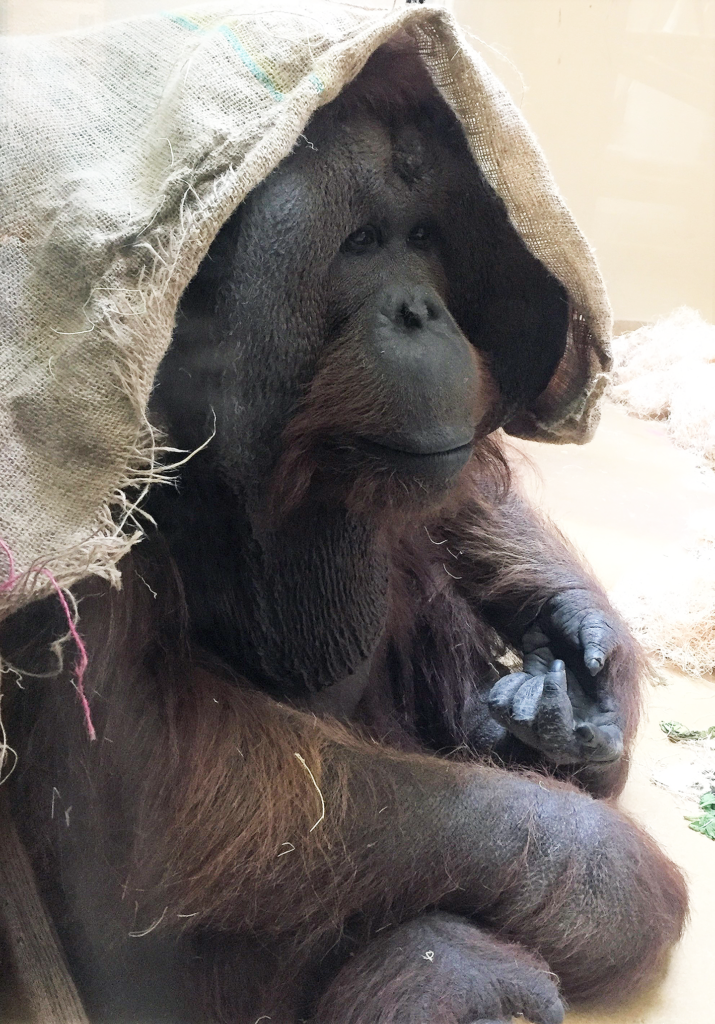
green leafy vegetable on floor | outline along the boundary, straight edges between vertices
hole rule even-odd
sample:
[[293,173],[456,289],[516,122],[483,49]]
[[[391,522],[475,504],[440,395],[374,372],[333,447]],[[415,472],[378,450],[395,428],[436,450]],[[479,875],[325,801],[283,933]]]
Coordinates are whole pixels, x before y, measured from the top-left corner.
[[[711,790],[700,796],[699,805],[704,813],[696,817],[686,816],[690,828],[715,841],[715,790]],[[679,722],[673,721],[660,721],[660,727],[671,742],[677,742],[689,740],[715,740],[715,726],[711,726],[703,730],[691,729]]]
[[685,740],[698,740],[715,739],[715,725],[703,730],[690,729],[681,723],[673,721],[662,721],[659,726],[671,742],[677,742]]
[[706,836],[712,840],[715,840],[715,792],[710,791],[702,795],[699,802],[701,808],[705,813],[699,817],[693,818],[688,818],[690,828]]

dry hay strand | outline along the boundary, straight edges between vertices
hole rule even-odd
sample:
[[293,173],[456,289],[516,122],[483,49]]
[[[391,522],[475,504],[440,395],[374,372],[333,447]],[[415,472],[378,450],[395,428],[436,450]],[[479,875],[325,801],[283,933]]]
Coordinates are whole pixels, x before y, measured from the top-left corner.
[[652,325],[648,325],[614,339],[614,364],[611,393],[613,399],[627,407],[630,412],[642,418],[666,420],[671,438],[679,446],[697,452],[715,463],[715,326],[707,323],[697,312],[687,307],[681,307]]

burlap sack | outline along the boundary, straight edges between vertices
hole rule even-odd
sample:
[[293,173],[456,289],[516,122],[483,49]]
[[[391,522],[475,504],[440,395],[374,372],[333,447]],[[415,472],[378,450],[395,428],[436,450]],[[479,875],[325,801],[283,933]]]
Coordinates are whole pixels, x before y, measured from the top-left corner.
[[317,0],[283,0],[279,5],[233,0],[51,37],[4,38],[0,49],[0,617],[51,588],[50,573],[63,588],[91,573],[117,580],[116,562],[141,535],[140,498],[155,474],[156,450],[144,410],[157,366],[170,340],[177,301],[223,221],[243,199],[291,150],[314,109],[331,100],[355,76],[373,50],[402,26],[414,37],[431,76],[464,125],[475,156],[531,250],[560,278],[572,297],[573,327],[567,356],[536,412],[511,425],[512,432],[553,441],[582,441],[591,434],[608,358],[610,312],[593,255],[560,197],[531,132],[503,89],[443,9],[399,2],[388,8]]

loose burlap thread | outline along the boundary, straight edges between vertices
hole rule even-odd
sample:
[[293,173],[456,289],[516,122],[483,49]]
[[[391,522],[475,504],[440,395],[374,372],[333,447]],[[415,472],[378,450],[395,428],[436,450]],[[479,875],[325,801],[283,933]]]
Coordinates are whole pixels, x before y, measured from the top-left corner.
[[413,37],[434,81],[463,124],[474,155],[529,248],[565,284],[572,304],[572,328],[565,359],[535,412],[512,427],[515,433],[550,441],[583,441],[592,434],[609,361],[610,311],[594,257],[559,194],[532,133],[507,94],[443,9],[424,5],[364,6],[320,0],[285,0],[278,5],[236,0],[110,24],[96,30],[0,39],[0,531],[16,562],[12,580],[6,556],[0,553],[0,618],[50,589],[47,570],[63,588],[92,573],[119,583],[116,563],[142,535],[141,496],[160,474],[154,433],[145,411],[158,363],[169,344],[178,300],[220,227],[242,200],[292,149],[315,109],[334,98],[379,45],[401,28]]

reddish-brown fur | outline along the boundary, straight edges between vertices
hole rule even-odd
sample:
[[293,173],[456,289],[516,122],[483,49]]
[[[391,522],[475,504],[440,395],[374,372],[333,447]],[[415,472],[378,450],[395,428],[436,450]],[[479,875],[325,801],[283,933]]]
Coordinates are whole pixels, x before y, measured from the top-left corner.
[[[466,152],[456,123],[405,43],[378,54],[359,81],[309,126],[316,150],[295,153],[227,228],[185,298],[173,346],[160,373],[155,410],[179,445],[195,448],[206,424],[216,423],[216,439],[184,467],[180,487],[149,496],[159,527],[122,565],[122,591],[88,580],[75,590],[90,663],[84,680],[99,740],[89,744],[66,668],[50,681],[28,677],[47,670],[48,645],[66,629],[52,599],[30,607],[2,626],[0,648],[28,676],[27,689],[12,691],[7,725],[21,761],[10,785],[15,815],[92,1024],[258,1024],[470,1024],[525,1015],[539,1024],[561,1024],[561,1000],[618,998],[658,976],[683,926],[688,902],[681,874],[641,829],[611,803],[624,784],[638,713],[644,658],[599,585],[567,545],[512,489],[503,449],[490,430],[526,402],[531,365],[543,372],[553,333],[538,318],[559,322],[560,288],[525,250]],[[475,349],[461,372],[474,377],[462,418],[476,431],[471,459],[457,479],[401,473],[360,439],[394,442],[430,389],[407,401],[376,358],[370,309],[385,272],[339,268],[342,241],[356,226],[338,184],[355,179],[349,138],[329,148],[351,116],[375,151],[370,181],[379,181],[405,122],[417,131],[424,113],[435,137],[423,139],[426,183],[387,182],[395,218],[440,214],[429,179],[457,204],[462,180],[479,212],[476,242],[456,213],[447,218],[453,252],[472,254],[484,275],[468,279],[462,313],[476,341],[449,306],[464,274],[449,246],[424,257],[414,250],[395,259],[396,275],[412,273],[438,309],[436,341],[460,338]],[[487,701],[506,651],[523,652],[524,631],[539,618],[555,651],[611,709],[624,735],[624,758],[556,764],[496,723]],[[581,647],[569,647],[548,615],[549,602],[559,595],[601,615],[616,643],[597,679],[586,678]],[[504,279],[513,280],[526,323],[488,321],[489,304]],[[350,287],[328,330],[327,268]],[[490,339],[467,314],[483,298]]]
[[[474,915],[498,935],[515,938],[543,955],[570,999],[614,999],[657,975],[682,925],[686,897],[680,874],[640,829],[606,804],[596,804],[567,785],[476,764],[403,751],[368,738],[377,728],[366,709],[363,732],[276,703],[194,653],[180,623],[184,610],[180,583],[164,557],[126,559],[123,593],[87,583],[80,594],[83,632],[90,654],[88,685],[100,741],[89,746],[66,680],[48,692],[23,765],[32,766],[32,750],[43,751],[43,763],[29,770],[18,795],[36,862],[52,885],[54,856],[45,812],[55,783],[83,833],[93,861],[112,858],[113,870],[95,881],[84,852],[80,857],[81,885],[98,886],[113,908],[103,927],[118,940],[160,922],[150,936],[199,945],[193,984],[220,1020],[253,1023],[256,1008],[280,1021],[293,1021],[296,1006],[310,1006],[305,984],[326,985],[319,1024],[383,1024],[412,1020],[408,1003],[381,997],[379,1018],[362,1006],[360,992],[411,992],[404,969],[364,943],[371,936],[436,906]],[[502,571],[492,577],[490,597],[502,586],[533,587],[538,561],[509,555],[515,513],[513,497],[506,503],[477,501],[458,527],[459,544],[483,542]],[[497,860],[466,845],[452,833],[469,806],[479,835],[504,833],[505,850]],[[534,541],[556,573],[574,573],[574,565],[558,541],[540,533]],[[328,984],[341,942],[367,952]],[[444,593],[446,581],[436,570],[428,586]],[[414,749],[415,738],[398,730],[397,745]],[[67,831],[57,822],[60,847]],[[395,607],[395,623],[407,612]]]

